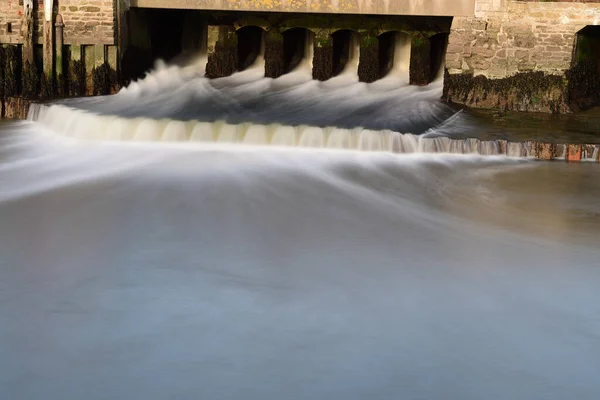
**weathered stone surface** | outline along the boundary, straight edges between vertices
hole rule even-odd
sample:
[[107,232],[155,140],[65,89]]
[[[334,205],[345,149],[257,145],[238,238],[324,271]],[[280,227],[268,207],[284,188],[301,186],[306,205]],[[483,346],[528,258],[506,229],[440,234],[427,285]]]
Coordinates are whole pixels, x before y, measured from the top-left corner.
[[324,81],[330,79],[333,75],[333,41],[328,32],[320,32],[315,35],[313,53],[313,79]]
[[25,99],[21,97],[7,97],[3,102],[2,113],[1,117],[7,119],[25,119],[27,116],[29,108],[32,102],[32,100]]
[[265,44],[265,77],[276,78],[284,74],[285,70],[284,50],[283,37],[278,31],[270,31],[266,33]]
[[379,71],[380,73],[379,56],[379,44],[377,38],[366,34],[362,38],[360,45],[360,50],[358,72],[359,81],[368,83],[376,81],[380,78]]
[[410,78],[410,84],[415,85],[426,85],[430,82],[431,60],[431,45],[428,38],[419,34],[415,34],[412,39],[411,56],[409,76]]
[[567,146],[567,149],[566,160],[570,162],[577,162],[581,161],[582,157],[582,146],[580,145],[571,144]]
[[477,108],[494,108],[506,110],[555,113],[566,113],[571,111],[568,102],[568,93],[566,81],[561,76],[546,75],[541,72],[519,73],[509,78],[491,79],[482,76],[475,76],[471,73],[456,75],[446,74],[445,79],[443,98],[447,101],[466,105]]
[[[206,76],[210,78],[216,78],[229,76],[235,72],[238,64],[237,55],[237,36],[232,27],[219,27],[214,30],[218,33],[213,37],[209,33],[208,56],[208,61],[206,67]],[[214,43],[209,42],[214,39]]]
[[535,158],[542,160],[551,160],[556,158],[557,149],[556,144],[548,143],[535,143]]
[[[576,35],[585,25],[596,25],[600,15],[600,8],[595,4],[588,4],[581,2],[529,1],[525,2],[507,1],[477,0],[475,18],[454,18],[450,36],[446,63],[450,75],[470,74],[481,75],[491,79],[509,78],[520,73],[541,72],[552,75],[562,76],[564,81],[569,85],[564,97],[564,104],[573,103],[573,109],[583,109],[595,104],[600,104],[600,80],[595,77],[599,68],[582,65],[571,65]],[[483,107],[496,103],[500,106],[517,107],[513,109],[568,111],[571,107],[559,107],[542,104],[548,102],[539,96],[523,96],[517,101],[509,100],[514,94],[507,93],[503,96],[495,92],[474,94],[464,100]],[[543,96],[552,98],[551,103],[556,104],[556,93]],[[494,86],[503,86],[502,82]]]

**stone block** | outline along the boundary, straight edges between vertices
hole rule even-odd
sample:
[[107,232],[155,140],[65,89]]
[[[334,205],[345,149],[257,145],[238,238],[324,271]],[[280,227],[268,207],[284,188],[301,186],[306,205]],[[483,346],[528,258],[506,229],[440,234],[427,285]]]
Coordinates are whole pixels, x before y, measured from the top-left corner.
[[553,160],[556,156],[556,145],[551,143],[546,143],[536,142],[534,148],[534,155],[536,159],[543,160]]
[[472,54],[486,58],[489,58],[494,56],[495,55],[495,51],[493,49],[481,47],[474,46],[472,49]]
[[515,54],[515,58],[519,60],[528,59],[529,57],[529,51],[523,50],[516,50]]
[[527,48],[534,48],[536,44],[536,40],[534,36],[530,34],[526,35],[518,35],[514,37],[514,44],[516,47]]
[[570,162],[577,162],[581,161],[582,157],[582,154],[583,150],[581,145],[569,144],[567,148],[566,160]]

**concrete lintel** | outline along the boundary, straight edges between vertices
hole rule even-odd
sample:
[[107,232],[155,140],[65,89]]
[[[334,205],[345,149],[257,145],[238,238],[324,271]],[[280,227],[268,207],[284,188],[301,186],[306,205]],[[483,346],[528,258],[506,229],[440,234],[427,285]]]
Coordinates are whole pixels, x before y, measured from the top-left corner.
[[278,12],[347,14],[396,15],[445,16],[465,16],[472,17],[475,13],[475,0],[430,0],[426,1],[410,0],[373,0],[368,2],[333,2],[318,0],[295,2],[276,0],[267,0],[260,2],[249,0],[234,1],[230,0],[131,0],[131,7],[146,8],[179,9],[243,11]]

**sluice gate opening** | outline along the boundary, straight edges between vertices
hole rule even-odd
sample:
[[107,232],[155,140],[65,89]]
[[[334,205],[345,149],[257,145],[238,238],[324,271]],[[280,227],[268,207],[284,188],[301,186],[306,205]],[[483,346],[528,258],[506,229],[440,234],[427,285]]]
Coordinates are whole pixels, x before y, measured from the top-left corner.
[[283,32],[284,64],[284,73],[290,73],[299,67],[303,62],[308,61],[312,65],[312,61],[313,53],[312,48],[314,40],[314,33],[305,28],[292,28]]
[[253,67],[257,69],[261,67],[256,61],[264,61],[265,77],[277,78],[294,71],[302,66],[303,70],[312,72],[313,79],[324,81],[343,74],[356,76],[359,81],[367,83],[394,76],[415,85],[426,85],[443,76],[445,50],[453,17],[428,17],[389,15],[339,15],[249,12],[220,12],[131,8],[128,12],[129,33],[122,66],[124,82],[141,77],[157,59],[170,60],[177,56],[178,52],[203,54],[207,57],[206,76],[210,78],[224,77]]
[[577,34],[572,66],[569,76],[570,101],[574,108],[583,110],[600,105],[600,26],[590,26],[583,27]]
[[253,66],[260,58],[264,58],[264,30],[257,26],[245,26],[236,31],[237,37],[237,52],[238,62],[237,71],[243,71]]

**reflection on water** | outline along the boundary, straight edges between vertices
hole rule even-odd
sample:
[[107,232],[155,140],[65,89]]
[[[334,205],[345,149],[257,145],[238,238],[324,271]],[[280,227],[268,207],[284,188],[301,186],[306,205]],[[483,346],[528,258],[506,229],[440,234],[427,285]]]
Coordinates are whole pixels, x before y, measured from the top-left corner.
[[508,399],[597,399],[600,394],[600,293],[599,184],[596,165],[549,163],[471,156],[366,153],[323,150],[289,150],[246,147],[202,147],[62,142],[40,133],[43,129],[33,123],[3,124],[0,143],[0,398],[13,399],[199,399]]
[[[471,131],[467,133],[468,137],[475,135],[485,140],[503,139],[514,141],[541,140],[549,142],[558,143],[600,144],[600,108],[596,108],[574,114],[556,115],[537,113],[503,112],[492,110],[469,110],[470,122],[478,124],[481,128],[478,134]],[[465,133],[456,132],[457,136],[462,137]]]

